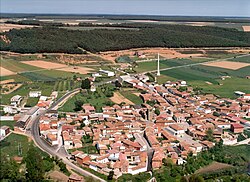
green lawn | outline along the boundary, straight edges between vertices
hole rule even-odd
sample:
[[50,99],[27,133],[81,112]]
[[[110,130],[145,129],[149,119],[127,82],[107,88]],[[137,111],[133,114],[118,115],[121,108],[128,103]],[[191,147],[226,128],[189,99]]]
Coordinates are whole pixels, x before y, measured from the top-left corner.
[[250,63],[250,55],[242,57],[238,57],[231,59],[230,60],[230,61],[241,62],[243,62]]
[[33,98],[29,97],[27,101],[26,106],[31,107],[35,106],[38,102],[39,98]]
[[[28,137],[26,136],[13,133],[6,138],[2,141],[0,143],[0,155],[6,155],[10,157],[18,156],[19,153],[21,155],[19,156],[24,157],[26,154],[30,145],[33,145],[33,142],[29,142]],[[45,157],[49,155],[47,154],[36,147],[37,151],[38,152],[43,156]],[[20,146],[19,148],[19,152],[18,151],[18,145]]]
[[135,90],[128,90],[122,89],[124,90],[119,91],[119,93],[132,102],[137,105],[139,105],[143,103],[143,100],[138,96],[132,93],[137,93],[140,91],[133,89]]
[[218,82],[222,84],[223,85],[215,84],[210,85],[202,81],[192,81],[188,83],[195,87],[200,87],[202,88],[204,93],[212,93],[218,95],[222,97],[231,98],[236,98],[234,91],[241,91],[246,93],[250,93],[250,80],[243,78],[232,77],[225,80],[217,80]]
[[0,120],[0,126],[7,126],[11,127],[9,128],[13,130],[14,128],[14,124],[17,122],[13,121],[8,121]]
[[107,104],[105,104],[108,100],[109,102],[109,98],[105,97],[102,93],[99,97],[94,96],[94,94],[86,94],[84,95],[80,93],[74,96],[70,99],[60,108],[59,107],[59,111],[66,112],[74,112],[75,104],[75,103],[77,100],[81,100],[85,103],[89,103],[95,107],[97,111],[101,111],[101,108]]

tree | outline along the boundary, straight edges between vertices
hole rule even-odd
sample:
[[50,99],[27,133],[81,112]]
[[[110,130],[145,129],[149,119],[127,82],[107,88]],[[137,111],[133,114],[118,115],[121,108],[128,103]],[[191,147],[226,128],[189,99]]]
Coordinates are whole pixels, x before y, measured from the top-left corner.
[[34,147],[35,146],[30,146],[30,147],[24,160],[26,164],[26,177],[28,181],[41,181],[44,177],[45,172],[44,169],[42,157],[40,155]]
[[87,78],[83,80],[82,81],[81,88],[84,89],[90,89],[91,85],[91,83],[89,79]]
[[74,111],[78,111],[82,110],[82,106],[84,102],[80,100],[76,100],[78,101],[75,101],[75,106]]
[[112,180],[113,179],[114,171],[112,171],[114,170],[110,171],[108,176],[108,180]]
[[115,86],[119,88],[123,86],[122,85],[117,79],[115,82]]
[[155,109],[155,113],[156,115],[160,115],[160,110],[159,109]]
[[210,127],[206,132],[206,137],[205,138],[209,141],[214,141],[213,131]]
[[189,182],[205,182],[204,178],[201,176],[193,175],[189,178]]

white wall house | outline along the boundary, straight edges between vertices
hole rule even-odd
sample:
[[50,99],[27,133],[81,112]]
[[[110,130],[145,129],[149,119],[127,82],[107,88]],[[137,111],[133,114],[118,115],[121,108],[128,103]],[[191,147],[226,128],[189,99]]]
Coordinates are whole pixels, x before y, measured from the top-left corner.
[[19,95],[16,95],[12,97],[10,101],[11,101],[11,104],[9,105],[16,107],[20,105],[23,98],[23,97]]
[[29,97],[36,98],[41,96],[41,91],[30,91],[29,93]]

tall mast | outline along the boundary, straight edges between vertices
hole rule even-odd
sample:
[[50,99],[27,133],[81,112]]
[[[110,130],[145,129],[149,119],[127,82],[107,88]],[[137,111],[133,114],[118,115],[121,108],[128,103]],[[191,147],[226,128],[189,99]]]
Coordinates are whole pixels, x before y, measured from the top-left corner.
[[158,52],[158,56],[157,69],[157,76],[160,76],[160,63],[159,60],[160,62],[159,58],[159,54]]

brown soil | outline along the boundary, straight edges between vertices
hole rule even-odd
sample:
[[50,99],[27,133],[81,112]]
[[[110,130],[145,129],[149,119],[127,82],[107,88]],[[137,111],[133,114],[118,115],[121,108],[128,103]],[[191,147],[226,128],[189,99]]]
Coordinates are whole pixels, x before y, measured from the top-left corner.
[[61,172],[57,171],[53,171],[47,175],[54,181],[59,182],[67,182],[68,180],[68,176],[67,176]]
[[65,67],[67,68],[56,69],[58,70],[67,72],[71,72],[83,74],[87,74],[94,71],[92,70],[94,69],[83,67]]
[[248,63],[237,62],[225,61],[218,61],[220,62],[215,62],[205,63],[202,65],[217,67],[228,69],[235,70],[248,66],[250,66],[250,64]]
[[213,162],[213,163],[207,166],[202,168],[195,172],[196,173],[204,173],[213,172],[218,170],[232,167],[231,165],[223,163],[215,162]]
[[0,81],[0,85],[5,84],[6,84],[16,81],[13,79],[7,79],[9,80],[4,80]]
[[242,26],[242,27],[245,33],[246,32],[250,32],[250,26]]
[[143,53],[144,56],[145,54],[145,59],[149,58],[155,58],[155,56],[159,53],[161,57],[163,57],[167,59],[178,58],[189,58],[190,56],[195,57],[203,56],[203,54],[183,54],[173,49],[165,48],[140,48],[136,49],[133,49],[117,51],[113,51],[101,52],[100,54],[103,59],[109,60],[114,62],[116,58],[124,55],[133,56],[135,52],[139,52]]
[[0,24],[0,32],[5,32],[15,28],[15,29],[28,28],[35,27],[31,25],[21,25],[7,24],[3,23],[5,24]]
[[46,61],[36,60],[34,61],[22,61],[22,63],[27,64],[33,66],[40,67],[38,68],[50,69],[54,69],[66,67],[68,66],[63,64],[50,62]]
[[[3,84],[1,90],[1,94],[8,94],[16,90],[23,85],[21,84]],[[8,91],[4,91],[7,87]]]
[[118,92],[114,92],[114,96],[110,98],[110,100],[117,104],[119,104],[123,102],[125,102],[125,103],[130,105],[134,105],[135,104],[123,96]]
[[2,67],[0,67],[0,76],[7,76],[17,74],[9,70]]

